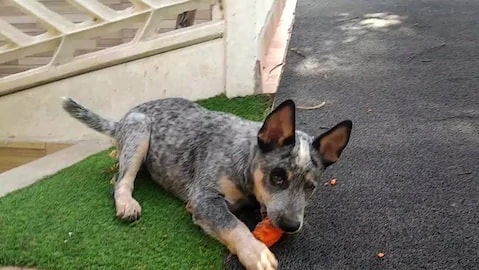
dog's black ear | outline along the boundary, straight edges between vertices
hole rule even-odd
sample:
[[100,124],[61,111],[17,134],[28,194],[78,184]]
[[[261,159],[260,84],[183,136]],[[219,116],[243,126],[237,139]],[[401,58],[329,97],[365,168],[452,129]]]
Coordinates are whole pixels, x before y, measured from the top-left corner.
[[268,152],[275,148],[287,145],[291,145],[295,143],[295,103],[291,100],[286,100],[276,107],[266,118],[257,135],[259,148],[264,152]]
[[325,168],[326,167],[336,162],[339,158],[342,152],[346,146],[348,144],[352,128],[352,121],[348,120],[344,120],[326,132],[317,137],[313,142],[313,147],[318,150]]

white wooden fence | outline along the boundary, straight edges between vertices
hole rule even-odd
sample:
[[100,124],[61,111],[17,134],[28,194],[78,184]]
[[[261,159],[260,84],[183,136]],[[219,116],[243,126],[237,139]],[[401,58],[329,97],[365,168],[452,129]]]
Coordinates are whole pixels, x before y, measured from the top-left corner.
[[[33,36],[23,33],[0,17],[0,34],[7,41],[0,48],[0,62],[4,63],[27,56],[53,51],[53,56],[47,64],[37,68],[10,75],[0,79],[0,95],[4,95],[12,92],[55,80],[136,59],[174,49],[217,38],[223,35],[224,29],[224,22],[219,7],[220,3],[215,0],[132,0],[133,6],[124,10],[118,11],[112,9],[95,0],[68,0],[71,4],[88,14],[91,19],[78,23],[73,23],[36,0],[9,0],[13,4],[24,12],[34,17],[47,31],[41,35]],[[213,9],[212,20],[184,31],[178,30],[165,33],[158,33],[158,28],[162,21],[169,17],[205,7]],[[129,42],[110,48],[82,55],[75,55],[83,41],[87,40],[106,33],[120,30],[126,28],[137,28],[134,38]]]
[[[25,140],[57,141],[101,138],[100,134],[85,128],[62,112],[58,102],[59,96],[70,96],[79,100],[93,110],[110,118],[117,119],[133,106],[147,100],[174,96],[196,100],[224,93],[229,97],[241,96],[262,92],[262,62],[277,21],[286,0],[66,0],[73,8],[82,12],[82,17],[62,12],[63,8],[51,4],[61,0],[0,0],[0,140],[14,138]],[[25,30],[15,17],[7,16],[14,9],[18,9],[33,20],[27,22],[27,28],[31,28],[35,20],[44,31]],[[113,42],[108,33],[118,32],[122,32]],[[110,2],[123,3],[117,8],[111,8]]]

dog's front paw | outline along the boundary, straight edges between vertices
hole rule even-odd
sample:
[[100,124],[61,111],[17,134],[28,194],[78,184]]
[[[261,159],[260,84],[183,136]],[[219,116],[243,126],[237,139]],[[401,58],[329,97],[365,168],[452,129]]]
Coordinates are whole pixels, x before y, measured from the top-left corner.
[[141,208],[140,204],[131,196],[123,195],[121,196],[115,196],[116,214],[117,217],[125,221],[134,221],[140,218],[141,214]]
[[248,270],[273,270],[277,269],[278,264],[277,260],[275,256],[269,249],[265,244],[255,239],[253,239],[248,241],[245,245],[241,245],[241,246],[237,251],[237,255],[239,260],[244,267]]

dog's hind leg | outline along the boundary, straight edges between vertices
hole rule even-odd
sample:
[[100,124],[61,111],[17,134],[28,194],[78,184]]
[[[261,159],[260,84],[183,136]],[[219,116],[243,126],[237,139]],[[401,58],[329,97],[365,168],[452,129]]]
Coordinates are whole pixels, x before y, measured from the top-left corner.
[[146,115],[139,113],[131,113],[124,118],[119,124],[118,128],[117,137],[119,149],[119,169],[118,180],[115,185],[114,194],[114,198],[116,210],[116,216],[121,219],[127,221],[133,221],[138,219],[141,214],[141,205],[133,198],[132,194],[137,173],[145,159],[148,151],[150,138],[151,127],[151,123],[149,119]]

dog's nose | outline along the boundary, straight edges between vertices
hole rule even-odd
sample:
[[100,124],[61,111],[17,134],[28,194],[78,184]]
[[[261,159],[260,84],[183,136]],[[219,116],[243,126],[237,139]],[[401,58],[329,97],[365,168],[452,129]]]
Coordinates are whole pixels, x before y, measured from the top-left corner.
[[297,232],[300,228],[301,226],[301,222],[296,220],[291,219],[286,217],[282,217],[284,218],[281,218],[279,224],[278,224],[281,229],[286,232],[291,233]]

